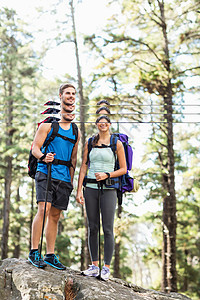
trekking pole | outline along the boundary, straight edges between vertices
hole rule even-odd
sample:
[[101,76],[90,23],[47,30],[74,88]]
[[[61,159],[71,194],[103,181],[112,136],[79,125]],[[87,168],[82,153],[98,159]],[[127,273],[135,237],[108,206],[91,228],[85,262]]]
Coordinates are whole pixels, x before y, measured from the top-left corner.
[[100,208],[101,210],[100,199],[100,182],[98,182],[98,200],[99,204],[98,202],[99,206],[99,276],[96,277],[100,280],[101,280],[101,243],[100,228],[101,223],[100,220],[101,216],[101,212]]
[[51,167],[52,163],[48,163],[47,166],[47,181],[46,190],[45,201],[44,212],[43,221],[42,230],[41,237],[40,248],[39,255],[40,253],[40,257],[41,259],[42,251],[43,236],[45,221],[46,213],[46,209],[48,196],[48,192],[50,187],[51,173]]

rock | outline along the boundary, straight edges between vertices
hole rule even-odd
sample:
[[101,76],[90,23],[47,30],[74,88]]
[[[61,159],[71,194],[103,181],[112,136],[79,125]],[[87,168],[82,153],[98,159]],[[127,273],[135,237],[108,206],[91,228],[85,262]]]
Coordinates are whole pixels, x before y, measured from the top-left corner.
[[191,299],[183,295],[176,293],[167,294],[160,292],[143,288],[126,282],[119,279],[112,278],[107,282],[94,278],[82,276],[80,272],[68,268],[64,271],[60,271],[48,266],[44,269],[39,269],[31,265],[28,261],[21,259],[9,258],[0,262],[0,300],[40,300],[44,299],[53,300],[70,300],[74,299],[101,300],[145,300],[171,300],[176,299],[182,300]]

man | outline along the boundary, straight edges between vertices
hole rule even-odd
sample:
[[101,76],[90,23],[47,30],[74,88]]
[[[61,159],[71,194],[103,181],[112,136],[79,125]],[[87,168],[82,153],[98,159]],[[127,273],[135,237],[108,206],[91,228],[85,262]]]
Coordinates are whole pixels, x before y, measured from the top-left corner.
[[[61,102],[61,119],[59,122],[58,137],[57,135],[47,148],[47,153],[45,156],[43,144],[47,138],[47,141],[52,132],[51,123],[42,123],[39,127],[37,131],[33,142],[32,153],[39,161],[35,178],[36,186],[36,195],[38,207],[37,213],[33,221],[32,228],[32,247],[28,259],[34,266],[42,268],[48,264],[57,269],[61,270],[65,270],[66,268],[58,259],[54,252],[58,223],[62,210],[67,210],[70,195],[73,188],[73,180],[77,159],[78,143],[80,139],[80,132],[78,129],[78,135],[76,143],[75,138],[74,127],[71,122],[74,118],[74,114],[68,113],[73,111],[75,107],[75,99],[76,91],[74,86],[70,84],[62,84],[59,90],[59,95]],[[45,230],[47,251],[44,260],[40,256],[38,248],[42,231],[42,227],[44,214],[45,200],[47,181],[47,164],[52,162],[51,179],[51,188],[48,194],[46,209],[46,226]],[[63,164],[54,164],[59,161],[69,162],[71,159],[71,167]]]

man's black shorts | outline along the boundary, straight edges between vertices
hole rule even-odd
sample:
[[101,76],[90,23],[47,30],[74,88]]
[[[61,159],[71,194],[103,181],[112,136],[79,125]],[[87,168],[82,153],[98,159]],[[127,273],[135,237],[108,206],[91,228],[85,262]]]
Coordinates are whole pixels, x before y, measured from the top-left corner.
[[[70,182],[66,182],[59,180],[51,178],[51,186],[49,191],[48,194],[47,202],[50,202],[52,205],[54,207],[61,210],[67,210],[68,205],[69,201],[69,197],[73,189],[72,185]],[[41,172],[36,172],[35,180],[36,186],[36,197],[37,203],[40,202],[45,202],[47,185],[47,175]]]

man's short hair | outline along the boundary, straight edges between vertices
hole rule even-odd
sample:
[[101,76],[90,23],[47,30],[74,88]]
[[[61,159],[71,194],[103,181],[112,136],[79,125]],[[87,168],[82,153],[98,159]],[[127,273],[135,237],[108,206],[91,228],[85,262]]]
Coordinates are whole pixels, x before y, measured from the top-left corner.
[[63,83],[65,84],[61,84],[59,88],[59,94],[61,94],[62,95],[64,90],[67,88],[70,88],[68,87],[74,88],[74,89],[76,93],[76,90],[74,86],[72,84],[68,83]]
[[110,113],[110,109],[107,107],[103,106],[101,107],[96,110],[96,114],[98,114],[103,110],[105,110],[109,115]]

